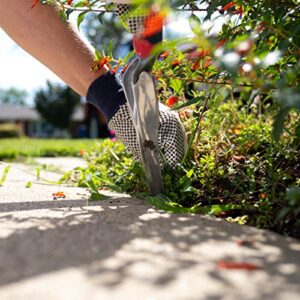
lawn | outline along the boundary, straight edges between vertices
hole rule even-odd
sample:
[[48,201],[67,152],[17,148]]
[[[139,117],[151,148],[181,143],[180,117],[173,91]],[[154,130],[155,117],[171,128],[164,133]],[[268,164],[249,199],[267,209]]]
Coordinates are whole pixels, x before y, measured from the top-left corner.
[[90,150],[101,140],[89,139],[40,139],[18,138],[10,138],[8,139],[0,139],[0,160],[9,159],[20,159],[28,157],[45,157],[68,156],[82,156],[85,152]]

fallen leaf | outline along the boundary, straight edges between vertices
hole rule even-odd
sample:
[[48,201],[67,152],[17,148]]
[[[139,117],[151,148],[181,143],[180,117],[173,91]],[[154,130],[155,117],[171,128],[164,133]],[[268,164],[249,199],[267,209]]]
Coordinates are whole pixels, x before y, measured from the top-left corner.
[[245,262],[241,262],[225,261],[224,262],[223,260],[218,262],[217,267],[221,269],[228,269],[241,270],[252,271],[260,269],[260,267],[254,264]]
[[242,240],[236,240],[235,243],[239,246],[250,246],[254,244],[254,240],[244,240],[240,239]]
[[66,196],[64,192],[57,192],[52,194],[54,200],[58,199],[62,199],[63,197],[63,199],[67,197]]

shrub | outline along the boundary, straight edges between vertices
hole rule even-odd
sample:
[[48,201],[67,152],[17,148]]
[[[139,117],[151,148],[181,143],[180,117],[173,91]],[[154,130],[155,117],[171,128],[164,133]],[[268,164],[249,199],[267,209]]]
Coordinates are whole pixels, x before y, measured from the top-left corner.
[[[300,165],[299,138],[287,133],[283,133],[283,138],[279,143],[275,141],[272,135],[272,116],[267,115],[257,118],[231,102],[214,108],[206,112],[202,122],[201,139],[190,148],[186,160],[174,170],[164,170],[163,177],[165,189],[163,197],[149,197],[142,166],[127,154],[123,145],[118,142],[106,141],[98,145],[85,155],[88,165],[86,169],[79,168],[65,176],[63,180],[76,180],[79,186],[89,187],[95,196],[99,189],[110,189],[135,195],[144,196],[159,208],[174,212],[194,212],[211,214],[229,221],[252,225],[299,237],[300,233],[299,213]],[[292,129],[299,118],[295,114],[290,120],[288,129]]]
[[20,137],[20,131],[19,127],[15,124],[9,123],[3,123],[5,124],[0,124],[0,138],[7,138]]
[[[145,0],[134,2],[153,12],[153,7],[164,15],[185,12],[194,36],[164,42],[154,48],[152,54],[157,58],[151,73],[156,78],[160,101],[179,111],[188,133],[190,147],[188,155],[175,172],[170,170],[164,174],[165,194],[163,200],[151,198],[151,203],[172,211],[206,212],[229,220],[297,235],[299,213],[300,159],[299,155],[300,133],[300,66],[300,41],[299,20],[300,14],[298,1],[273,1],[247,0],[232,1],[228,0],[176,1]],[[146,192],[141,167],[120,151],[117,146],[103,145],[89,156],[90,167],[86,170],[80,170],[82,175],[78,183],[89,187],[95,192],[98,187],[109,187],[132,193]],[[79,10],[78,25],[82,22],[86,13],[94,11],[101,18],[103,11],[112,9],[111,4],[105,4],[101,1],[70,1],[70,6],[59,0],[40,1],[58,4],[61,16],[66,19],[74,11]],[[112,53],[96,51],[94,70],[105,65],[114,72],[127,65],[132,54],[123,59],[114,58]],[[260,98],[255,114],[249,114],[250,108]],[[213,25],[219,25],[223,24],[219,31],[212,30]],[[189,51],[181,51],[188,46]]]

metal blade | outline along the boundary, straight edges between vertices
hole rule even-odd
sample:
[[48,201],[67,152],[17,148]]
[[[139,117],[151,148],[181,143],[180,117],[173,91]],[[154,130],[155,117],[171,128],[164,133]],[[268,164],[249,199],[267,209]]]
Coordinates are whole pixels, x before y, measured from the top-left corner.
[[159,155],[158,139],[159,121],[159,107],[154,82],[151,76],[146,72],[140,72],[145,64],[139,60],[134,60],[125,73],[123,79],[123,84],[126,97],[130,108],[140,147],[142,161],[149,184],[151,193],[155,195],[160,193],[163,191],[163,187]]

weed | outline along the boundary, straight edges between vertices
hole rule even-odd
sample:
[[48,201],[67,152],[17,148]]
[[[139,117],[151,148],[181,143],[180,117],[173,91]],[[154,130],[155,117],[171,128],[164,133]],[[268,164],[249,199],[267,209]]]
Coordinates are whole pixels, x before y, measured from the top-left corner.
[[27,182],[25,187],[27,188],[31,188],[32,187],[32,183],[33,182],[29,181]]
[[0,179],[0,187],[3,186],[4,182],[5,182],[9,171],[11,167],[10,165],[9,165],[5,167],[2,175]]
[[[120,143],[107,140],[99,144],[85,156],[88,164],[86,169],[78,168],[64,176],[64,181],[73,180],[80,186],[90,187],[93,197],[103,199],[98,196],[99,190],[106,189],[144,197],[150,203],[156,207],[170,212],[201,213],[209,214],[233,222],[252,225],[298,236],[299,225],[299,205],[296,191],[300,188],[300,155],[295,136],[284,133],[280,142],[275,142],[272,136],[272,118],[268,115],[258,118],[241,110],[233,103],[226,103],[216,108],[212,108],[205,113],[201,125],[201,135],[196,146],[192,144],[188,152],[186,160],[174,169],[165,169],[163,173],[164,194],[157,197],[149,196],[144,173],[142,166],[126,153],[124,146]],[[291,127],[297,120],[296,115],[291,121]]]

